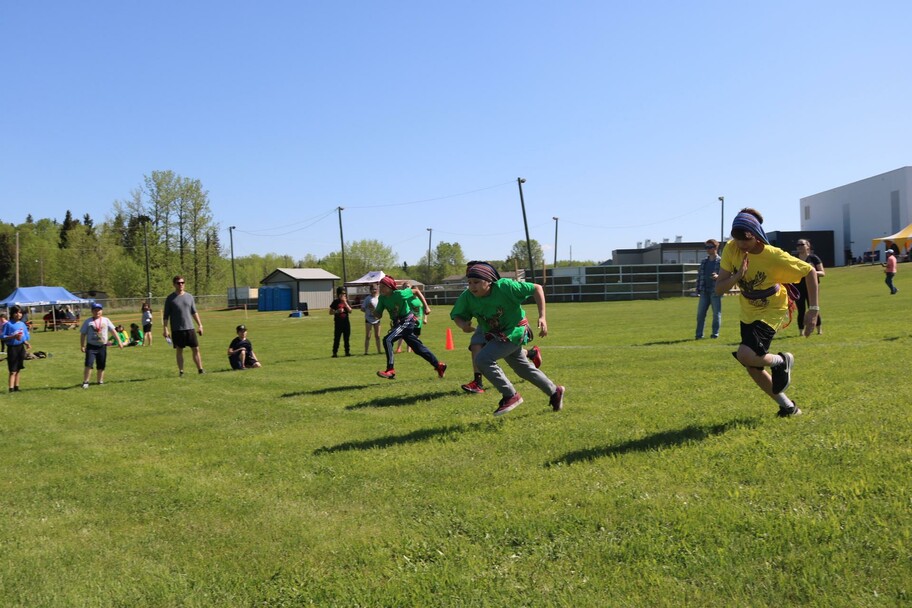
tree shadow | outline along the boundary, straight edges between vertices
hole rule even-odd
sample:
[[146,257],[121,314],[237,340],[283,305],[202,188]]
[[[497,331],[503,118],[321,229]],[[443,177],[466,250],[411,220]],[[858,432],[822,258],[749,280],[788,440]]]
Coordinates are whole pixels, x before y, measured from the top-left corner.
[[592,461],[601,457],[617,456],[632,452],[645,452],[659,450],[694,443],[738,428],[755,428],[760,422],[760,418],[743,418],[724,423],[706,426],[693,425],[680,429],[655,433],[642,438],[604,447],[574,451],[547,463],[546,466],[568,465],[582,461]]
[[377,438],[368,440],[347,442],[331,446],[318,448],[312,454],[317,455],[349,451],[362,451],[376,449],[383,449],[396,446],[412,444],[426,441],[447,439],[454,440],[460,435],[467,433],[479,431],[496,432],[503,425],[489,421],[466,424],[460,424],[436,428],[418,430],[408,433]]
[[318,395],[358,390],[375,387],[377,384],[364,384],[362,385],[353,385],[329,387],[306,391],[298,391],[289,393],[285,393],[281,395],[282,398],[286,398],[310,395]]
[[436,392],[430,392],[413,395],[396,395],[389,397],[371,399],[363,402],[346,406],[345,410],[354,410],[366,408],[393,407],[398,407],[412,405],[424,401],[428,401],[439,398],[454,395],[453,391],[438,391]]

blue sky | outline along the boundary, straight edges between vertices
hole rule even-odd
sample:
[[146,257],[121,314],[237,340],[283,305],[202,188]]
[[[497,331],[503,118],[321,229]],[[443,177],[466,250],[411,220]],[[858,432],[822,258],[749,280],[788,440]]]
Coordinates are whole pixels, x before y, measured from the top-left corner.
[[725,196],[726,225],[739,207],[755,206],[765,214],[767,230],[799,229],[799,198],[912,164],[911,2],[638,2],[313,2],[309,1],[67,2],[7,2],[0,14],[0,51],[3,61],[0,107],[0,220],[17,223],[30,214],[62,220],[67,209],[102,220],[154,170],[170,170],[203,183],[226,245],[233,224],[236,256],[270,252],[322,256],[339,248],[337,207],[341,206],[345,240],[379,239],[411,265],[427,252],[428,239],[460,243],[468,259],[503,259],[524,233],[516,178],[522,176],[529,230],[552,261],[555,221],[559,216],[558,259],[607,260],[613,249],[630,248],[647,239],[698,240],[721,236],[719,196]]

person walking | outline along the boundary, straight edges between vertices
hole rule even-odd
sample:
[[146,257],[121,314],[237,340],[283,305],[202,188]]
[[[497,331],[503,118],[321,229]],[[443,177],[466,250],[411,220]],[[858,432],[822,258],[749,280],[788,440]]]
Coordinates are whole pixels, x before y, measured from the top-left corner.
[[898,291],[893,282],[895,276],[897,272],[897,259],[893,249],[887,249],[886,252],[887,259],[883,265],[885,274],[885,282],[889,289],[890,289],[891,295],[895,295]]
[[[797,248],[798,258],[812,265],[816,272],[818,284],[818,293],[820,280],[826,274],[822,261],[817,255],[812,252],[812,247],[810,241],[806,239],[801,239],[796,244]],[[796,285],[800,296],[797,302],[797,321],[800,335],[804,334],[804,317],[806,313],[808,296],[806,278],[802,277],[801,281]],[[818,312],[816,324],[817,335],[822,334],[822,318]]]
[[[189,293],[185,291],[185,278],[179,275],[172,278],[175,291],[166,298],[163,311],[163,334],[165,339],[174,346],[180,377],[184,375],[184,348],[189,347],[199,374],[205,374],[202,364],[198,336],[203,336],[203,325],[195,305],[194,297]],[[194,333],[194,320],[197,326]]]
[[111,338],[118,346],[122,350],[125,344],[121,334],[110,320],[103,316],[103,305],[97,302],[91,305],[92,318],[86,319],[80,329],[80,349],[85,355],[82,388],[88,390],[92,367],[96,367],[96,379],[98,385],[103,385],[106,367],[107,349],[110,331]]
[[722,319],[722,295],[716,293],[715,286],[716,280],[719,276],[721,257],[718,252],[719,242],[713,239],[709,239],[705,243],[707,257],[702,260],[698,274],[696,291],[699,297],[695,337],[698,341],[704,337],[705,318],[710,306],[713,311],[711,338],[718,338]]
[[763,216],[755,209],[745,207],[733,220],[731,231],[732,240],[724,247],[720,272],[716,282],[716,293],[722,295],[735,285],[739,286],[741,341],[737,351],[732,353],[758,387],[779,405],[778,417],[788,417],[801,414],[801,410],[784,392],[790,385],[794,356],[789,352],[770,353],[771,343],[777,331],[789,324],[791,302],[785,283],[796,283],[804,276],[807,280],[809,306],[806,314],[804,336],[810,336],[820,310],[819,306],[816,271],[811,265],[771,245],[762,227]]

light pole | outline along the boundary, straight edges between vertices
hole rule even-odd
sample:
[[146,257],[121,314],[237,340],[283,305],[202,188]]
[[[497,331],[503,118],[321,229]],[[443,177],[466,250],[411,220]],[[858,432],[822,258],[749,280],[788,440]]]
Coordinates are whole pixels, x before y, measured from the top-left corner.
[[554,296],[556,292],[555,277],[555,273],[557,261],[558,251],[558,229],[559,217],[555,216],[552,218],[555,222],[554,252],[554,262],[552,268],[552,277],[551,281],[552,287],[552,296]]
[[721,226],[720,245],[725,243],[724,242],[725,227],[724,222],[724,196],[719,196],[718,199],[721,204]]
[[145,254],[145,265],[147,289],[147,302],[151,308],[152,303],[151,302],[152,294],[151,290],[150,267],[150,261],[147,234],[147,225],[152,219],[145,215],[140,215],[137,219],[143,226],[143,238]]
[[529,235],[528,226],[523,194],[522,184],[526,182],[525,178],[518,177],[517,180],[519,191],[524,224],[527,244],[527,250],[529,258],[531,280],[534,284],[534,263]]
[[427,279],[430,283],[431,275],[431,250],[432,232],[432,228],[426,228],[429,233],[428,247],[427,260]]
[[341,246],[341,254],[343,270],[343,287],[347,280],[345,257],[344,239],[343,234],[342,219],[341,212],[345,209],[340,206],[337,209],[338,213],[339,223],[340,240]]
[[235,264],[234,250],[233,245],[233,232],[236,228],[236,226],[229,226],[230,244],[230,248],[231,260],[233,283],[233,299],[234,303],[233,306],[237,308],[237,286]]
[[44,275],[43,258],[39,258],[34,261],[39,264],[40,270],[40,282],[39,284],[43,286],[44,284]]

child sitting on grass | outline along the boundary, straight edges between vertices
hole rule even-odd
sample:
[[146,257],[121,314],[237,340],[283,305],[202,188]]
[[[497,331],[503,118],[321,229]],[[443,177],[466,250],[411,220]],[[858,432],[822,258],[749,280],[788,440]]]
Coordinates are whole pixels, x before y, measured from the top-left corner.
[[236,328],[237,335],[230,344],[227,350],[230,365],[233,370],[242,370],[252,368],[259,368],[261,365],[253,350],[252,344],[247,338],[247,329],[245,325],[238,325]]

